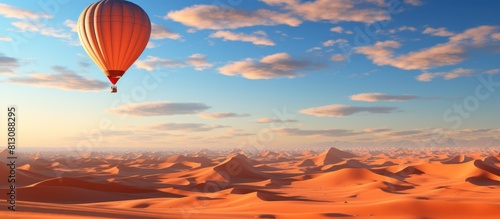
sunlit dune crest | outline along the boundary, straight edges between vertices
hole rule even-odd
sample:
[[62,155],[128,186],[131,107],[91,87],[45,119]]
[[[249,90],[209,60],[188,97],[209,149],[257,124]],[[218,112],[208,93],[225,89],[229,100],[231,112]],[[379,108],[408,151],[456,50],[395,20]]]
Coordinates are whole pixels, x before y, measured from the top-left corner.
[[[384,148],[368,150],[361,148],[340,149],[332,148],[282,151],[278,150],[250,151],[238,149],[229,150],[165,151],[144,152],[136,151],[94,151],[81,157],[71,157],[71,164],[65,153],[49,152],[26,152],[19,154],[20,160],[17,170],[17,216],[35,218],[245,218],[493,218],[500,214],[500,149],[484,148]],[[0,160],[0,172],[9,172],[9,167],[5,160]],[[8,193],[7,183],[2,180],[0,184],[0,193]],[[2,202],[0,206],[6,208],[6,204]],[[0,154],[6,155],[5,149]]]

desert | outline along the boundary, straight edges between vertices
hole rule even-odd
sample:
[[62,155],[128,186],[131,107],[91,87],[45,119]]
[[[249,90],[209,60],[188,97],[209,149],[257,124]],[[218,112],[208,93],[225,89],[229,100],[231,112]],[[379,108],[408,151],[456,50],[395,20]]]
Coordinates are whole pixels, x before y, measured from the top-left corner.
[[[217,218],[495,218],[500,212],[500,154],[498,149],[486,148],[425,148],[409,149],[405,148],[359,149],[341,149],[331,148],[289,151],[271,150],[256,151],[230,150],[196,150],[182,151],[154,150],[141,152],[137,150],[123,151],[96,151],[73,157],[53,150],[21,153],[16,177],[16,210],[14,214],[4,211],[8,207],[4,201],[1,205],[3,218]],[[0,192],[4,194],[8,193],[7,184],[2,181]],[[8,167],[2,160],[1,169],[2,173],[8,172]]]

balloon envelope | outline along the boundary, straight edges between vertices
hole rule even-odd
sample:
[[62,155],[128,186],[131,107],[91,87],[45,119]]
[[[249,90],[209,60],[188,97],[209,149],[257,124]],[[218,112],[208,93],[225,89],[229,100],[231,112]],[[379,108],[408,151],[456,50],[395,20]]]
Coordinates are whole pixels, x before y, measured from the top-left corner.
[[77,27],[80,40],[85,50],[91,58],[107,76],[113,85],[121,78],[130,66],[134,63],[144,50],[148,44],[151,33],[151,23],[149,18],[145,11],[137,5],[131,2],[123,0],[102,0],[88,6],[81,14],[79,18]]

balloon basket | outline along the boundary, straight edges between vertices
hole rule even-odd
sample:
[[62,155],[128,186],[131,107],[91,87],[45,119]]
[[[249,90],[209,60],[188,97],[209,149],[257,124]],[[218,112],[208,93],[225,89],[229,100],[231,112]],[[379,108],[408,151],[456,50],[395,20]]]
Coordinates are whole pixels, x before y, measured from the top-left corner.
[[111,85],[111,93],[117,93],[117,86],[113,85],[112,87]]

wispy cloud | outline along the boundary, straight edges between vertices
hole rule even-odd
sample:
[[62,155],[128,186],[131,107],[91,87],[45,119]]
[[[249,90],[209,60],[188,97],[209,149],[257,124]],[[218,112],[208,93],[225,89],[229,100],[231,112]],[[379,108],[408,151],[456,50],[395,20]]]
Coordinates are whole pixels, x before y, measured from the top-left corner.
[[394,55],[394,50],[400,48],[401,44],[399,42],[390,40],[375,43],[374,45],[361,47],[356,48],[356,52],[367,56],[375,64],[380,66],[387,65],[393,66],[405,70],[427,70],[437,67],[457,64],[465,60],[465,53],[472,47],[483,47],[494,41],[494,34],[496,34],[499,28],[495,26],[478,26],[480,27],[470,28],[462,33],[456,34],[450,37],[448,42],[436,45],[432,47],[417,51],[397,56]]
[[182,67],[191,66],[197,70],[201,70],[212,67],[214,65],[207,61],[207,57],[202,54],[194,54],[186,58],[188,59],[184,61],[176,61],[168,59],[158,57],[154,56],[149,56],[144,60],[138,60],[135,64],[137,68],[142,69],[149,71],[165,68],[169,68]]
[[309,21],[328,21],[334,23],[345,21],[354,22],[371,23],[390,19],[390,16],[381,7],[380,1],[367,1],[345,0],[340,1],[336,0],[325,0],[307,1],[303,2],[295,0],[263,0],[263,2],[273,6],[282,6],[282,10],[286,10],[297,16],[299,16],[303,19]]
[[217,112],[215,113],[208,113],[200,114],[199,117],[206,119],[219,119],[230,118],[234,118],[247,117],[251,115],[249,114],[242,114],[227,112]]
[[64,25],[70,28],[72,32],[76,32],[74,33],[78,32],[77,24],[76,21],[68,19],[66,21],[65,19]]
[[465,59],[464,55],[465,49],[455,44],[442,44],[416,52],[411,52],[407,54],[394,57],[394,49],[400,48],[401,44],[396,41],[384,41],[382,42],[378,42],[372,46],[359,47],[355,50],[359,53],[366,55],[375,64],[380,66],[387,65],[393,66],[405,70],[413,70],[420,69],[424,70],[441,66],[457,64]]
[[344,29],[340,26],[336,26],[338,27],[333,27],[329,30],[336,33],[343,33]]
[[15,68],[19,67],[20,65],[18,59],[11,57],[6,56],[1,53],[0,54],[0,74],[6,74],[13,75],[15,74],[13,70]]
[[18,61],[19,60],[13,57],[9,57],[4,55],[0,53],[0,66],[4,67],[8,67],[13,68],[18,67],[20,66]]
[[63,30],[49,27],[47,27],[44,25],[35,23],[32,21],[20,21],[16,22],[13,22],[12,25],[18,28],[19,31],[24,32],[37,32],[42,35],[48,36],[56,38],[67,39],[71,39],[71,34],[68,33]]
[[155,48],[159,47],[158,46],[158,44],[150,40],[146,46],[146,48],[150,49]]
[[56,88],[65,90],[88,91],[100,91],[108,87],[108,83],[94,79],[84,77],[69,69],[65,67],[58,66],[54,66],[52,69],[56,72],[55,74],[33,73],[28,76],[18,77],[14,77],[7,79],[7,83],[21,84],[40,87],[45,87]]
[[181,35],[170,30],[164,26],[159,24],[153,23],[152,22],[151,31],[151,39],[159,40],[164,39],[175,39],[173,40],[180,39],[181,37]]
[[412,135],[421,134],[424,132],[420,130],[407,130],[405,131],[392,131],[382,132],[381,135],[388,136],[399,137],[404,136],[408,136]]
[[476,70],[472,69],[470,69],[458,68],[448,72],[442,72],[432,73],[426,72],[419,75],[415,78],[419,81],[425,82],[429,82],[436,78],[440,77],[446,80],[456,79],[456,78],[472,76],[476,76],[482,74],[496,74],[500,73],[500,69],[493,69],[482,72],[477,72]]
[[216,125],[209,125],[197,123],[158,123],[160,124],[155,124],[146,126],[145,128],[148,129],[158,131],[172,131],[185,133],[196,132],[206,132],[211,131],[213,130],[227,127],[228,126]]
[[24,19],[24,20],[28,19],[33,20],[38,20],[44,18],[52,18],[52,15],[44,13],[38,13],[28,10],[22,9],[17,7],[2,3],[0,3],[0,15],[1,15],[7,18]]
[[240,75],[248,79],[260,79],[283,78],[281,77],[292,78],[305,75],[301,71],[321,68],[322,66],[316,63],[304,60],[293,59],[288,53],[278,53],[276,54],[270,55],[263,58],[256,62],[254,59],[247,59],[230,63],[218,69],[221,74],[232,76]]
[[227,7],[211,5],[197,5],[189,7],[176,11],[171,11],[163,18],[167,19],[171,19],[184,25],[198,29],[212,29],[216,30],[229,29],[234,29],[242,27],[247,27],[260,25],[267,26],[273,26],[282,24],[292,26],[297,26],[301,24],[301,20],[289,14],[285,14],[268,10],[262,9],[254,11],[248,11]]
[[[46,13],[39,13],[6,4],[0,3],[0,16],[3,16],[7,18],[16,19],[15,21],[10,24],[15,27],[16,31],[23,32],[28,32],[37,33],[41,35],[62,39],[67,40],[71,40],[71,34],[62,29],[57,28],[49,27],[47,21],[42,19],[50,19],[54,17],[50,14]],[[70,27],[72,31],[76,31],[76,25],[74,21],[70,20],[66,20],[63,25]],[[71,44],[75,44],[74,42],[70,42]]]
[[256,134],[252,132],[248,132],[240,129],[231,128],[224,131],[221,135],[217,136],[218,139],[233,139],[236,137],[249,136],[254,135]]
[[322,44],[324,47],[328,47],[332,46],[336,44],[347,43],[348,41],[344,39],[337,39],[335,40],[328,40],[322,43]]
[[202,54],[194,54],[190,56],[189,56],[187,61],[185,62],[189,65],[193,66],[195,69],[200,71],[213,66],[213,64],[208,62],[208,61],[206,56]]
[[395,29],[391,29],[390,28],[389,33],[393,34],[397,32],[407,31],[414,32],[418,29],[417,28],[410,26],[406,26],[406,25]]
[[442,27],[443,28],[434,28],[428,27],[421,33],[426,34],[428,34],[434,36],[443,36],[441,37],[453,36],[454,34],[454,33],[449,31]]
[[357,94],[350,96],[351,100],[369,102],[387,101],[392,102],[401,102],[410,100],[421,99],[420,97],[413,95],[390,95],[382,93],[359,93],[361,94]]
[[354,34],[353,33],[353,31],[349,30],[343,30],[345,29],[340,26],[335,26],[337,27],[333,27],[329,30],[336,33]]
[[409,4],[415,6],[419,6],[423,4],[421,0],[404,0],[404,3]]
[[151,56],[147,56],[146,60],[138,60],[135,64],[139,69],[143,69],[148,71],[152,71],[156,69],[164,68],[181,67],[185,66],[184,62],[169,60],[171,59],[164,59],[159,57]]
[[210,108],[211,107],[201,103],[184,103],[162,102],[147,102],[143,103],[128,104],[119,106],[114,108],[108,109],[108,112],[121,115],[142,117],[149,116],[161,116],[182,115],[186,115],[197,114],[201,112]]
[[258,32],[253,34],[237,33],[229,31],[218,31],[216,32],[211,34],[210,37],[213,38],[221,38],[225,41],[235,41],[250,42],[256,45],[274,46],[275,44],[274,42],[267,38],[265,32]]
[[294,128],[281,128],[283,129],[279,129],[275,130],[277,134],[281,135],[290,136],[308,136],[329,137],[341,137],[357,135],[364,134],[364,132],[360,132],[351,130],[341,129],[334,129],[314,130],[310,130]]
[[313,47],[309,49],[305,52],[309,52],[318,51],[322,49],[321,47]]
[[266,123],[264,124],[271,123],[295,123],[300,121],[293,119],[287,119],[283,120],[281,119],[265,118],[259,118],[257,121],[257,123]]
[[346,57],[342,54],[335,54],[331,56],[330,59],[331,61],[338,62],[342,62],[346,60]]
[[339,104],[335,105],[328,105],[319,107],[315,107],[306,109],[300,111],[300,113],[320,117],[343,117],[348,116],[359,113],[365,112],[367,113],[384,114],[396,112],[399,109],[395,107],[386,107],[382,106],[368,107],[354,106],[342,105]]
[[498,69],[493,69],[485,71],[484,73],[487,74],[496,74],[500,73],[500,68],[496,68]]
[[4,36],[0,36],[0,41],[11,42],[13,39],[10,37]]
[[449,72],[428,73],[422,73],[415,78],[419,81],[426,82],[432,81],[433,79],[437,77],[441,77],[445,79],[445,80],[449,80],[461,77],[470,76],[474,75],[474,70],[472,69],[457,68]]

